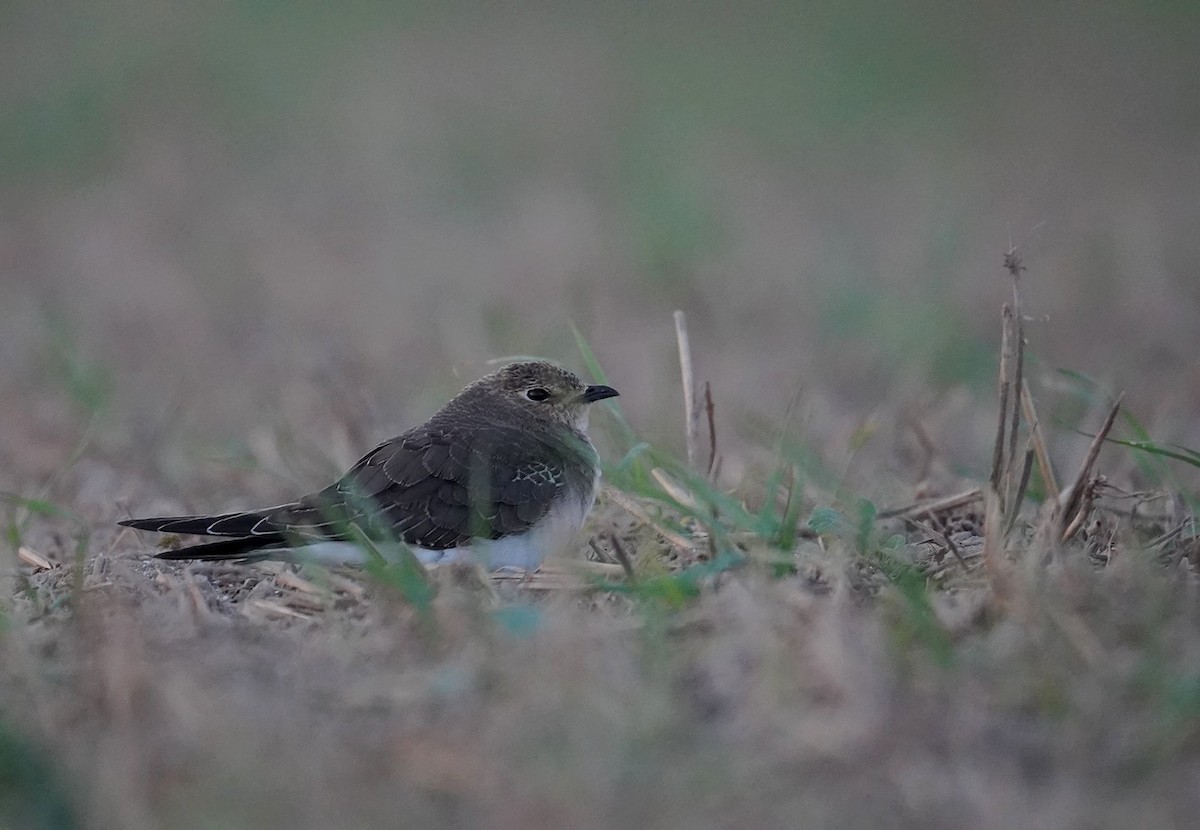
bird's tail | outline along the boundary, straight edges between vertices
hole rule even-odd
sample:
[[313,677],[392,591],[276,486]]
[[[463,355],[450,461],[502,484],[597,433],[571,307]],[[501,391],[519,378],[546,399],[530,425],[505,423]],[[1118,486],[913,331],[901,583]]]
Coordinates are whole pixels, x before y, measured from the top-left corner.
[[156,553],[156,558],[170,561],[191,560],[214,561],[237,561],[252,562],[268,559],[280,549],[283,543],[282,534],[274,537],[263,536],[229,539]]
[[143,518],[122,520],[118,524],[140,530],[190,535],[233,536],[237,537],[278,535],[279,529],[273,525],[270,517],[277,511],[291,505],[283,505],[279,507],[215,515],[201,515]]
[[204,535],[238,537],[157,553],[157,558],[168,560],[203,560],[214,561],[233,560],[256,561],[268,558],[272,555],[272,549],[282,547],[285,543],[284,535],[272,522],[270,517],[279,507],[262,510],[213,515],[182,516],[127,519],[118,524],[140,530],[189,535]]

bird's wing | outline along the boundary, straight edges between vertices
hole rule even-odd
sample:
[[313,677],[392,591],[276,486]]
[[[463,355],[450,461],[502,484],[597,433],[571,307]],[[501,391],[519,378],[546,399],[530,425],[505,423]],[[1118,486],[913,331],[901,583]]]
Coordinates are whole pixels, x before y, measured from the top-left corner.
[[273,531],[304,539],[354,539],[351,526],[373,538],[396,538],[433,551],[459,546],[474,536],[495,539],[524,532],[546,515],[551,504],[567,485],[562,450],[520,431],[492,427],[486,431],[487,443],[477,440],[481,433],[464,434],[419,427],[368,452],[339,482],[292,505],[285,505],[266,516]]

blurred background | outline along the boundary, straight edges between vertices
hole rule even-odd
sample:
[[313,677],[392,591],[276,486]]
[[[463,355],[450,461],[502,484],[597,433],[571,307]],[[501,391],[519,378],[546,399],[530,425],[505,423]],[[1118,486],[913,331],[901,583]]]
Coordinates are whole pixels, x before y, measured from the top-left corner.
[[[994,603],[975,570],[942,591],[888,567],[864,495],[882,508],[979,484],[991,461],[1001,307],[1012,295],[1003,255],[1014,245],[1023,258],[1029,377],[1051,448],[1068,481],[1114,392],[1157,441],[1200,448],[1200,3],[1190,0],[689,2],[501,3],[275,0],[8,0],[0,4],[0,528],[9,551],[0,566],[0,826],[116,828],[414,826],[703,828],[812,826],[945,828],[1196,827],[1200,692],[1194,538],[1162,571],[1148,549],[1110,550],[1106,524],[1091,537],[1112,567],[1093,571],[1083,555],[1022,569],[1015,601],[1001,578]],[[646,596],[554,590],[506,604],[493,592],[441,581],[431,610],[378,580],[307,583],[289,569],[161,566],[148,556],[157,540],[118,531],[116,519],[275,504],[326,483],[374,443],[420,421],[498,357],[533,353],[585,370],[575,331],[591,345],[637,435],[630,439],[603,409],[592,420],[605,460],[615,463],[637,439],[682,455],[684,444],[673,309],[687,312],[697,376],[712,385],[724,479],[752,508],[782,488],[774,452],[789,451],[785,517],[851,516],[840,532],[755,568],[673,582],[656,532],[604,497],[577,546],[628,534]],[[1125,488],[1146,460],[1120,449],[1096,468]],[[1146,498],[1166,542],[1188,526],[1174,500]]]
[[540,354],[580,367],[572,324],[589,340],[639,432],[669,447],[682,448],[672,309],[688,311],[698,376],[711,382],[729,455],[758,417],[778,421],[799,393],[802,427],[815,441],[844,442],[887,403],[945,423],[935,438],[971,474],[987,465],[1000,308],[1010,291],[1001,258],[1011,243],[1024,255],[1031,360],[1044,370],[1065,367],[1120,390],[1161,439],[1199,444],[1200,172],[1200,6],[1189,2],[1072,2],[538,3],[520,4],[229,0],[195,5],[122,0],[49,4],[11,0],[0,8],[0,328],[5,450],[28,468],[44,467],[31,436],[53,431],[71,407],[106,406],[117,445],[151,442],[165,430],[220,441],[313,404],[352,407],[371,436],[350,436],[345,453],[421,418],[499,355]]

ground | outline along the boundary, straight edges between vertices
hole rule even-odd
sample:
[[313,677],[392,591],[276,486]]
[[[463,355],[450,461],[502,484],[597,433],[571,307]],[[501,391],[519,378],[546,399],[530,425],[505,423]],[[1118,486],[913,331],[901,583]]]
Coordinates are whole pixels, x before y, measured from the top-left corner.
[[[252,827],[1192,827],[1200,816],[1200,672],[1194,448],[1200,447],[1197,299],[1195,15],[1190,6],[1015,3],[980,14],[939,4],[816,3],[728,13],[722,5],[569,4],[510,13],[467,5],[352,4],[335,16],[318,5],[235,0],[188,12],[114,0],[47,15],[41,3],[11,3],[0,17],[0,520],[6,528],[0,638],[0,826],[57,828]],[[606,484],[588,525],[544,574],[497,579],[460,569],[431,573],[162,564],[154,539],[116,526],[126,517],[271,505],[323,485],[379,441],[417,423],[495,360],[523,353],[554,359],[623,393],[592,416]],[[700,408],[690,464],[674,309],[686,311],[697,398],[713,409]],[[1002,305],[1016,302],[1004,255],[1017,252],[1024,355],[1001,337]],[[1013,438],[999,413],[1018,402],[1018,363],[1031,405]],[[1108,442],[1086,451],[1123,391],[1109,439],[1146,442],[1149,452]]]

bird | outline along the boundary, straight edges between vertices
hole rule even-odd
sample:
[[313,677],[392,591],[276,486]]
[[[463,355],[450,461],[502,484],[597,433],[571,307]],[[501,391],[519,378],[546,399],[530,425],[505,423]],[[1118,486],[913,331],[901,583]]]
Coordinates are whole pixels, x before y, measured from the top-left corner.
[[580,529],[593,505],[600,476],[599,456],[586,431],[590,404],[619,395],[610,385],[587,384],[572,372],[545,360],[512,362],[468,385],[424,423],[376,446],[330,486],[291,502],[267,508],[219,514],[126,519],[118,524],[143,531],[228,538],[157,553],[157,559],[253,562],[269,559],[364,565],[373,555],[369,550],[380,545],[406,545],[424,566],[469,562],[491,570],[535,571],[547,555],[565,546]]

